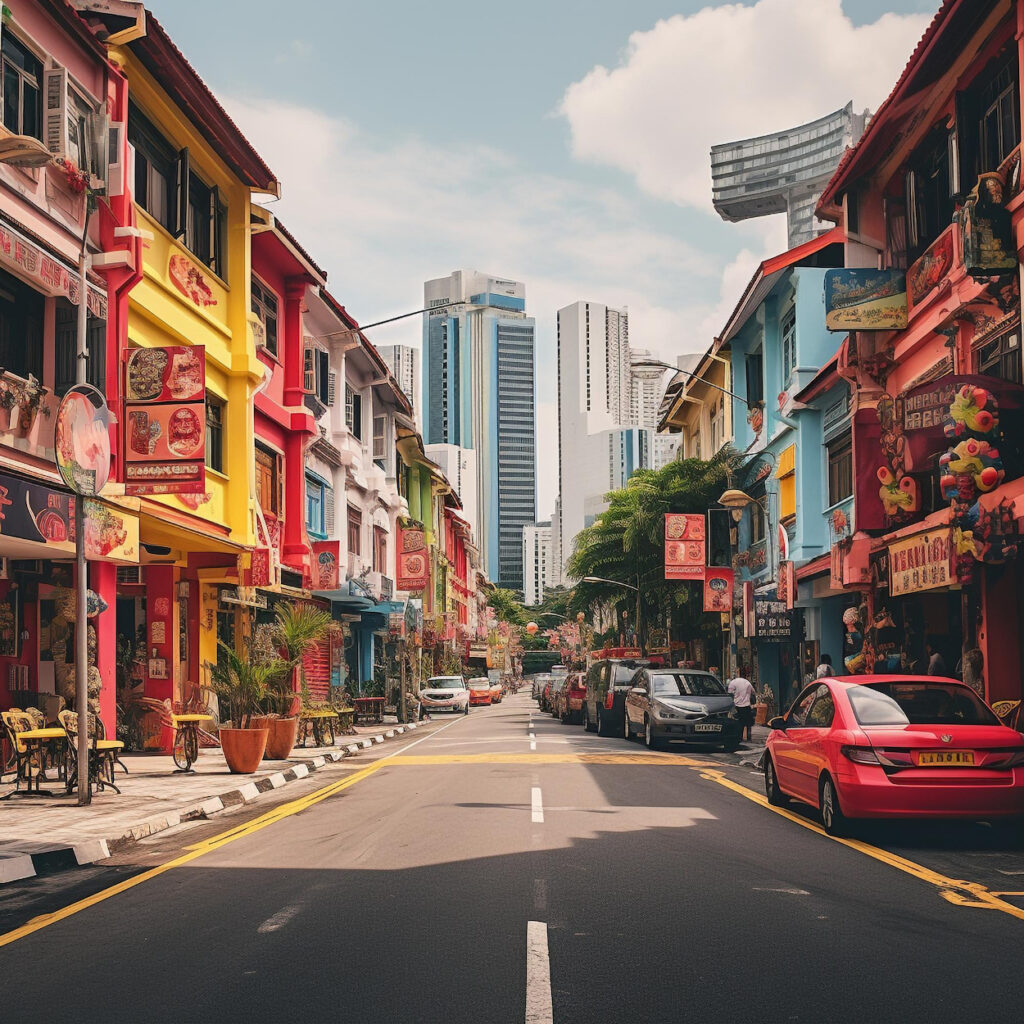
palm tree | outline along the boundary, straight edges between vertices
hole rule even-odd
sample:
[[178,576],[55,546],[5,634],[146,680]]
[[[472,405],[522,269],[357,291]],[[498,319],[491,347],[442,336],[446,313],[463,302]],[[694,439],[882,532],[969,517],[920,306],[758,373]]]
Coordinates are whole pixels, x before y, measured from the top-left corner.
[[299,668],[302,693],[307,692],[304,657],[322,641],[332,626],[333,620],[329,612],[306,603],[277,603],[274,610],[276,618],[275,630],[276,638],[285,653],[284,663],[288,672]]

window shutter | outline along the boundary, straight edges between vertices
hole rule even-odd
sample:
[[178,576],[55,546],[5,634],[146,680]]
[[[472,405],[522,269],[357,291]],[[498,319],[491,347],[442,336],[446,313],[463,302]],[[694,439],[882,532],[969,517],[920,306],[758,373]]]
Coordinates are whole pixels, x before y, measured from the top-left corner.
[[307,337],[304,342],[303,360],[304,380],[304,385],[303,389],[306,394],[315,394],[316,390],[316,374],[315,351],[312,343],[312,339]]
[[44,121],[44,134],[47,147],[52,156],[62,158],[67,156],[69,147],[68,128],[68,103],[67,70],[59,65],[44,71],[44,88],[45,98]]
[[324,505],[324,530],[329,536],[333,535],[335,528],[335,507],[334,492],[333,488],[329,486],[325,486],[323,491]]
[[220,258],[221,230],[219,188],[215,185],[210,189],[209,204],[209,239],[210,269],[219,276],[224,277],[220,265]]
[[336,400],[337,372],[330,371],[328,377],[328,400],[327,404],[332,407],[335,405]]
[[284,475],[281,456],[275,454],[274,459],[274,466],[275,478],[277,485],[277,504],[276,513],[279,519],[285,519],[285,486]]
[[885,267],[891,269],[907,269],[907,217],[905,204],[902,200],[891,198],[884,198],[883,203],[886,231],[886,242]]
[[107,124],[105,118],[100,122],[105,129],[97,149],[101,147],[106,150],[99,158],[96,174],[104,180],[104,192],[109,197],[123,196],[125,189],[125,160],[124,151],[125,123],[117,123]]
[[386,459],[385,433],[386,429],[386,418],[383,416],[375,416],[373,422],[373,460],[382,460]]
[[327,352],[323,350],[318,350],[317,355],[318,362],[317,371],[317,395],[321,403],[325,406],[329,405],[329,382],[328,378],[329,372],[329,357]]
[[175,238],[180,239],[186,235],[188,220],[190,167],[188,146],[179,151],[176,163],[176,204],[173,234]]
[[362,415],[361,408],[362,396],[357,392],[353,391],[352,398],[352,424],[351,429],[353,434],[357,439],[362,440]]

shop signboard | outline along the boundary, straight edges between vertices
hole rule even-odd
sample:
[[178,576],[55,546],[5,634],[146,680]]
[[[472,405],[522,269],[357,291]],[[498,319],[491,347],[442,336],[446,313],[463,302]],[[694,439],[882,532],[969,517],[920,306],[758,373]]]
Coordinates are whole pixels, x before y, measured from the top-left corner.
[[890,594],[896,596],[927,590],[949,587],[956,582],[952,568],[952,530],[948,527],[926,531],[892,543],[888,547]]
[[904,329],[907,325],[906,271],[860,268],[827,269],[824,279],[826,329],[832,331],[843,332],[854,331],[886,331]]
[[125,481],[127,494],[182,493],[203,493],[205,489],[206,408],[205,403],[205,350],[203,346],[132,349],[126,354],[124,369],[125,406]]
[[785,602],[777,599],[754,597],[755,636],[760,640],[773,641],[789,641],[794,639],[792,610],[787,608]]
[[734,583],[734,571],[728,568],[710,567],[705,571],[703,591],[703,608],[704,612],[730,613],[732,608]]
[[333,591],[340,588],[340,541],[318,541],[311,544],[313,558],[311,567],[312,581],[312,589],[320,591]]
[[265,588],[271,586],[272,570],[272,561],[270,548],[264,547],[255,547],[250,553],[250,566],[246,572],[245,578],[248,586]]
[[704,578],[705,570],[705,541],[706,537],[705,520],[703,514],[665,514],[665,578],[679,580],[700,580]]
[[64,395],[57,412],[55,431],[55,457],[58,470],[65,484],[77,494],[94,496],[102,491],[109,477],[111,451],[109,430],[112,422],[105,398],[99,390],[91,385],[80,385],[72,388]]
[[796,585],[795,562],[788,560],[780,561],[778,568],[777,591],[777,598],[790,610],[794,607],[796,598]]
[[86,558],[91,561],[103,561],[121,564],[138,564],[140,555],[139,534],[139,517],[97,501],[86,498],[84,502],[85,521],[84,534]]
[[742,603],[743,635],[749,638],[755,636],[755,613],[754,584],[750,581],[743,582],[742,593]]
[[424,532],[420,526],[399,526],[396,583],[397,590],[409,592],[423,591],[429,585],[429,561]]

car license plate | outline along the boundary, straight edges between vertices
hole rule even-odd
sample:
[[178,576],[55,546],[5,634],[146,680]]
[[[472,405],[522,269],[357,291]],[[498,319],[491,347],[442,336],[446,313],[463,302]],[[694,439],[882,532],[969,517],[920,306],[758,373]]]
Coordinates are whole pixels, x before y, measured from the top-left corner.
[[705,723],[703,724],[698,724],[694,726],[694,731],[699,732],[720,732],[722,728],[721,724],[715,724]]
[[926,766],[969,765],[975,765],[975,755],[973,751],[943,750],[945,751],[923,751],[918,754],[918,766]]

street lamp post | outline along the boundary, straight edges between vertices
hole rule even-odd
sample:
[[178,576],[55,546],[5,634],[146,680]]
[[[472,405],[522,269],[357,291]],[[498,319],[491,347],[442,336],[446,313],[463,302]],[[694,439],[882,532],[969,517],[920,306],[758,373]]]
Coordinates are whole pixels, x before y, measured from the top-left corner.
[[688,374],[689,379],[699,381],[713,388],[738,401],[749,409],[751,404],[744,398],[727,389],[716,384],[703,377],[693,374],[660,360],[650,359],[644,359],[634,362],[632,366],[639,369],[648,368],[659,368],[671,370],[675,373],[681,373]]

